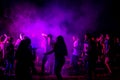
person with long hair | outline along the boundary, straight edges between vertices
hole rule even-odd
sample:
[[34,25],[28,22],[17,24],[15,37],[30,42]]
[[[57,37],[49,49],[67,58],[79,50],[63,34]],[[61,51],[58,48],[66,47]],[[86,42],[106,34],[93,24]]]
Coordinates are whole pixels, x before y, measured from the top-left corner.
[[68,53],[67,50],[66,45],[63,37],[62,36],[58,36],[57,39],[56,44],[55,42],[54,49],[51,51],[46,53],[45,55],[46,55],[50,54],[54,52],[55,54],[55,68],[54,66],[55,75],[56,75],[58,80],[62,80],[61,71],[63,66],[65,62],[65,55],[66,57]]
[[15,58],[16,60],[16,76],[17,80],[31,80],[32,79],[31,74],[31,70],[33,67],[33,57],[32,53],[31,40],[28,38],[25,39],[21,41],[19,47],[18,45],[18,49],[17,49]]

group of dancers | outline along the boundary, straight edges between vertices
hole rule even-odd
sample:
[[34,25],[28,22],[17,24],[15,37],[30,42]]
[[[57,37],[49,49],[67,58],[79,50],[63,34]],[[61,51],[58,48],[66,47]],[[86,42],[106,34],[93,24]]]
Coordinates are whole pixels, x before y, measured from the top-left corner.
[[110,49],[111,51],[110,42],[110,38],[109,34],[106,34],[105,37],[101,34],[100,37],[96,38],[96,39],[92,36],[90,37],[87,33],[86,35],[85,33],[83,42],[82,44],[79,38],[80,37],[74,36],[73,37],[73,42],[74,40],[73,44],[73,48],[72,61],[72,66],[73,64],[75,71],[76,69],[76,74],[78,71],[78,65],[79,57],[81,57],[85,64],[86,69],[90,62],[91,64],[92,62],[92,66],[93,64],[95,68],[95,65],[97,62],[104,61],[104,63],[106,67],[107,68],[109,73],[112,73],[109,63],[110,56],[109,58],[109,56],[111,53]]
[[[32,78],[31,72],[32,73],[36,73],[36,70],[34,64],[35,58],[35,54],[31,45],[31,39],[28,37],[24,35],[20,34],[20,37],[16,42],[14,46],[13,42],[13,38],[11,37],[9,37],[5,34],[0,37],[0,62],[1,66],[3,66],[5,62],[5,70],[11,73],[12,70],[13,72],[14,65],[15,63],[15,69],[16,79],[19,80],[31,80]],[[58,80],[61,80],[62,79],[61,72],[60,74],[63,64],[64,66],[65,60],[65,55],[66,57],[68,53],[67,52],[66,43],[65,45],[64,38],[61,36],[59,36],[57,37],[55,42],[53,43],[51,43],[51,41],[52,35],[48,35],[46,36],[45,36],[48,42],[46,45],[47,45],[47,52],[44,53],[44,56],[42,62],[42,73],[44,76],[44,69],[46,62],[48,59],[48,55],[52,53],[56,54],[55,55],[54,74],[55,73],[56,75]],[[7,43],[6,47],[5,44],[5,43]],[[51,47],[52,44],[52,49]],[[3,41],[2,39],[3,37]],[[48,46],[49,45],[51,46]]]
[[[21,80],[25,79],[27,80],[32,79],[31,74],[31,72],[36,72],[35,66],[34,65],[35,57],[35,53],[31,45],[31,41],[30,38],[22,34],[20,34],[20,38],[14,43],[12,42],[14,41],[13,37],[9,37],[5,34],[0,36],[0,65],[4,65],[5,63],[6,72],[12,72],[15,64],[15,68],[16,78],[17,80]],[[76,74],[80,73],[79,72],[79,68],[78,64],[79,58],[82,58],[82,60],[85,65],[86,70],[88,70],[88,73],[91,77],[91,73],[95,71],[95,67],[97,62],[99,62],[103,61],[109,73],[113,73],[109,64],[110,58],[110,54],[112,54],[112,47],[110,43],[110,38],[109,34],[105,34],[105,37],[102,33],[99,37],[95,38],[95,37],[88,34],[85,34],[84,36],[84,40],[82,41],[78,36],[74,36],[70,39],[73,39],[73,49],[71,61],[71,64]],[[50,34],[42,34],[46,40],[46,51],[42,60],[42,73],[44,76],[45,72],[45,65],[49,58],[49,56],[48,55],[53,53],[55,58],[54,65],[54,72],[56,75],[58,80],[62,80],[61,71],[63,66],[65,62],[65,56],[69,55],[67,49],[63,36],[58,36],[54,42],[53,40],[53,36]],[[118,47],[115,47],[119,50],[120,45],[119,38],[116,38],[114,44]],[[50,71],[52,74],[53,68],[53,66],[50,66]]]

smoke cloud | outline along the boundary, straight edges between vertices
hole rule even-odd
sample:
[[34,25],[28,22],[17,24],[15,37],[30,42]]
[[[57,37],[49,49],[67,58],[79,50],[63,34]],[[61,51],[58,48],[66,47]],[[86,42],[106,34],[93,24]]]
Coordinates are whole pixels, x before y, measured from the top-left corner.
[[12,21],[9,25],[8,28],[9,32],[12,34],[14,33],[15,36],[20,36],[17,34],[22,33],[23,33],[31,38],[32,42],[32,45],[39,48],[44,47],[43,44],[43,38],[41,34],[44,33],[48,34],[50,33],[53,35],[54,39],[59,35],[62,35],[64,38],[70,55],[72,52],[72,35],[79,35],[85,33],[86,31],[90,31],[92,32],[96,30],[97,22],[97,20],[100,14],[102,13],[104,4],[101,3],[96,5],[96,4],[88,2],[89,1],[84,1],[78,4],[74,5],[71,4],[73,3],[68,3],[68,1],[67,0],[62,3],[58,0],[58,2],[52,2],[42,7],[39,7],[32,3],[24,3],[16,4],[11,7],[11,10],[10,17]]

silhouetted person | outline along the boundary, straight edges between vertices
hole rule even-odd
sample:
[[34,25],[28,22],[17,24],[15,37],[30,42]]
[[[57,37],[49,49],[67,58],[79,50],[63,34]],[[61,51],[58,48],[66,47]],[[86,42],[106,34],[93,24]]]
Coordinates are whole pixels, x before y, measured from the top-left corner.
[[6,61],[7,59],[6,71],[11,73],[13,71],[14,61],[14,51],[13,38],[11,36],[8,41],[8,45],[6,47]]
[[92,79],[95,78],[95,71],[97,58],[97,51],[96,42],[94,37],[91,37],[90,41],[90,45],[88,57],[88,72],[89,80],[94,80],[96,79]]
[[31,80],[32,78],[31,74],[31,70],[33,66],[33,60],[32,53],[31,40],[29,38],[25,38],[27,39],[22,40],[17,50],[16,55],[16,79],[19,80]]
[[55,67],[54,70],[55,68],[55,73],[57,77],[58,80],[62,80],[61,71],[62,68],[65,62],[65,55],[66,57],[68,53],[67,52],[66,43],[65,45],[64,38],[62,36],[58,36],[57,39],[56,44],[55,42],[54,49],[53,50],[45,54],[48,55],[46,54],[50,54],[54,52],[55,52]]

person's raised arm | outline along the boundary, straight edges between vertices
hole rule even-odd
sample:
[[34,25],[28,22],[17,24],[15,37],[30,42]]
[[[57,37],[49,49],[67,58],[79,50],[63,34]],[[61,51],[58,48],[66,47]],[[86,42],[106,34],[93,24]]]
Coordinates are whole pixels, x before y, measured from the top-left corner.
[[7,40],[8,36],[5,34],[4,33],[5,38],[3,42],[4,44]]

